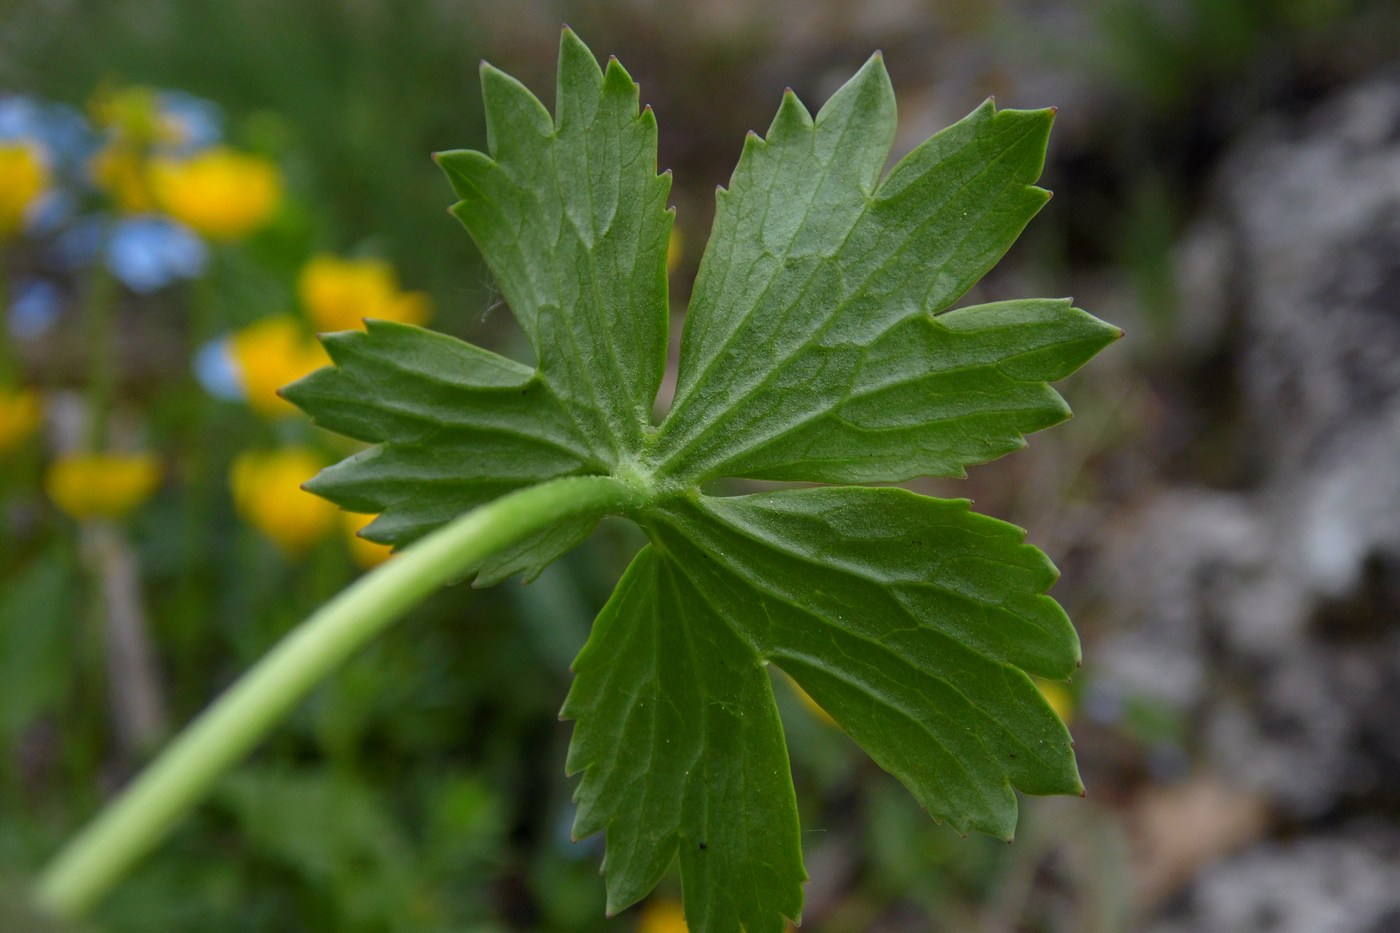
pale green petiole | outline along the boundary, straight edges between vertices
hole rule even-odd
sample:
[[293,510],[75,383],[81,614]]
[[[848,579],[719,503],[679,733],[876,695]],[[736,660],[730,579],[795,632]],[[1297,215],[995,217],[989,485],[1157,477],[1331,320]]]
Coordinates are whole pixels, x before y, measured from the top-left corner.
[[155,846],[178,819],[204,797],[216,781],[247,754],[284,716],[333,670],[416,603],[447,583],[460,578],[492,554],[562,520],[587,513],[625,512],[642,504],[643,494],[635,486],[611,477],[572,477],[543,483],[481,506],[407,548],[394,559],[359,580],[290,633],[270,653],[190,725],[151,766],[54,859],[41,876],[36,896],[41,907],[57,917],[73,919],[84,915],[135,862]]

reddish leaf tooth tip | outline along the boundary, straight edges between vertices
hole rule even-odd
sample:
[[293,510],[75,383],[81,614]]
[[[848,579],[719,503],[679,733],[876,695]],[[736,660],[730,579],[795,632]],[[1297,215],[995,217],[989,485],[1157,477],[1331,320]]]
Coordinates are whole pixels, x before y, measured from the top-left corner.
[[1059,110],[1058,106],[1053,105],[1047,108],[1051,113],[1052,117],[1058,114],[1058,110]]

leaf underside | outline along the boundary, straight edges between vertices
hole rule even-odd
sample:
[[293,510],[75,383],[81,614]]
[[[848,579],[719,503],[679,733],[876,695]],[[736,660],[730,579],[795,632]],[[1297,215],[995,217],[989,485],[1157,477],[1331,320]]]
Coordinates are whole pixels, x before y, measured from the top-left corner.
[[[563,715],[577,721],[566,767],[578,774],[576,836],[607,832],[605,870],[610,913],[641,900],[678,858],[690,929],[707,933],[776,932],[800,916],[804,874],[792,779],[766,665],[784,669],[938,820],[1010,839],[1017,819],[1015,793],[1082,793],[1068,733],[1028,676],[1067,678],[1080,660],[1074,628],[1047,592],[1057,571],[1018,529],[951,502],[888,487],[824,486],[717,499],[700,488],[723,477],[826,483],[892,482],[925,475],[952,476],[1024,445],[1024,435],[1066,419],[1070,410],[1048,383],[1068,376],[1120,333],[1063,300],[1031,299],[949,309],[1002,256],[1049,195],[1037,187],[1053,112],[996,110],[990,102],[918,147],[881,178],[896,127],[893,92],[878,54],[813,117],[789,91],[765,137],[751,134],[718,211],[686,316],[676,400],[659,426],[649,420],[667,356],[668,176],[656,174],[656,121],[615,59],[603,67],[567,29],[561,43],[555,118],[516,80],[483,65],[489,151],[438,154],[459,199],[453,210],[476,242],[535,351],[535,368],[415,327],[378,322],[325,339],[333,364],[285,390],[324,427],[375,445],[322,472],[308,487],[348,509],[379,514],[365,535],[399,546],[508,491],[568,475],[646,476],[654,500],[632,514],[651,540],[625,573],[579,657]],[[534,574],[589,534],[601,515],[584,515],[526,540],[475,569],[479,583]]]

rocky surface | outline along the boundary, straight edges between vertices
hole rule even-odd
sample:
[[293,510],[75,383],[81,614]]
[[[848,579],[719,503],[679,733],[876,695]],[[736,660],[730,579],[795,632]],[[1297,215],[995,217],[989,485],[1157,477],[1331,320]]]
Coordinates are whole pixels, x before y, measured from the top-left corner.
[[1400,837],[1393,828],[1338,829],[1343,821],[1391,819],[1400,803],[1400,80],[1376,80],[1328,100],[1303,119],[1272,119],[1232,149],[1217,175],[1210,204],[1178,250],[1182,313],[1175,350],[1186,361],[1229,360],[1217,392],[1202,392],[1202,419],[1230,432],[1251,463],[1234,489],[1178,484],[1147,493],[1111,535],[1101,562],[1113,616],[1133,622],[1095,651],[1100,690],[1161,704],[1184,718],[1195,765],[1261,797],[1274,815],[1274,835],[1294,834],[1288,843],[1268,837],[1232,859],[1201,872],[1158,930],[1376,931],[1400,928]]

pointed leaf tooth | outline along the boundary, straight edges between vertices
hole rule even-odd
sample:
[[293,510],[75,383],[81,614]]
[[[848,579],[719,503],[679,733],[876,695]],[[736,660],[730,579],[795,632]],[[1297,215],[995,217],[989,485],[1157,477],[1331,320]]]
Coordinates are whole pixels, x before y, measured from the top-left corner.
[[839,159],[839,165],[834,166],[836,179],[851,177],[860,191],[868,193],[874,190],[893,143],[897,122],[894,92],[881,56],[877,53],[871,57],[853,77],[836,92],[818,112],[815,122],[823,162]]
[[814,124],[812,116],[792,89],[788,88],[784,93],[778,110],[765,136],[768,142],[777,144],[789,142],[801,138],[812,131]]
[[436,162],[448,179],[455,195],[464,201],[478,202],[486,199],[497,186],[492,183],[491,174],[497,164],[485,154],[474,150],[450,150],[439,153]]
[[544,105],[519,81],[483,61],[480,69],[489,153],[496,160],[522,157],[524,153],[539,151],[543,142],[553,131],[553,121]]
[[593,119],[599,105],[603,80],[603,73],[594,55],[572,30],[565,30],[562,35],[558,60],[558,75],[556,95],[556,127],[560,130],[576,125],[585,125]]

